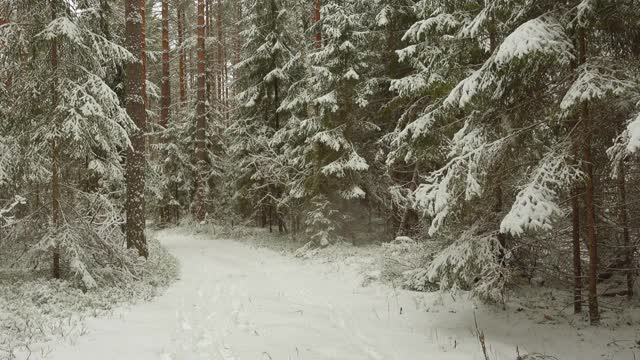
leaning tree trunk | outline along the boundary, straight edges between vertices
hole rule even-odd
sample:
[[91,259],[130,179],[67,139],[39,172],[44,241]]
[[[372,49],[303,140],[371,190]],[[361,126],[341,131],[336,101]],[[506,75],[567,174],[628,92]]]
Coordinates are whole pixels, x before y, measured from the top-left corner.
[[206,107],[206,94],[205,49],[204,28],[205,24],[204,20],[204,0],[198,0],[197,5],[197,94],[196,117],[196,152],[197,170],[194,209],[194,215],[198,221],[204,221],[206,213],[205,203],[206,171]]
[[140,57],[137,61],[127,64],[125,85],[126,97],[126,109],[137,128],[130,137],[132,145],[128,148],[126,166],[126,230],[127,244],[129,248],[136,248],[140,256],[148,257],[148,250],[145,235],[145,168],[145,141],[146,123],[145,100],[146,96],[144,84],[143,65],[144,54],[142,50],[143,36],[140,9],[141,11],[140,0],[126,0],[125,5],[126,30],[125,37],[126,47],[131,53]]
[[[53,226],[56,232],[60,229],[62,223],[60,174],[61,140],[58,134],[53,137],[52,144],[52,175],[51,179],[52,201],[52,218]],[[53,74],[53,80],[51,84],[52,108],[56,107],[58,102],[57,86],[58,52],[58,44],[56,39],[54,38],[51,45],[51,63]],[[61,278],[60,261],[60,252],[59,247],[56,243],[53,250],[52,263],[52,276],[57,279]],[[51,1],[51,5],[52,19],[56,19],[56,15],[55,2]],[[57,119],[54,119],[52,123],[57,124]]]

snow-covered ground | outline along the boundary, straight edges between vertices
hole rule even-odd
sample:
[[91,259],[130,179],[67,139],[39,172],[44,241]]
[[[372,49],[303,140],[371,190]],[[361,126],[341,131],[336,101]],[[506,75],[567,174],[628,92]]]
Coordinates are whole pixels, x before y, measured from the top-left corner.
[[484,359],[475,333],[474,312],[485,335],[490,359],[516,359],[516,346],[522,354],[533,352],[551,355],[558,359],[640,359],[640,351],[634,344],[640,337],[640,330],[630,326],[615,331],[605,328],[577,328],[564,324],[557,324],[529,319],[522,312],[475,309],[469,300],[446,294],[411,293],[376,284],[362,287],[362,277],[353,266],[299,260],[230,240],[213,240],[204,235],[192,236],[173,230],[159,233],[159,238],[182,262],[181,279],[162,296],[149,303],[143,303],[118,311],[113,317],[88,320],[87,334],[70,343],[61,343],[53,347],[49,359],[88,359],[177,360],[181,359],[262,360],[409,360]]

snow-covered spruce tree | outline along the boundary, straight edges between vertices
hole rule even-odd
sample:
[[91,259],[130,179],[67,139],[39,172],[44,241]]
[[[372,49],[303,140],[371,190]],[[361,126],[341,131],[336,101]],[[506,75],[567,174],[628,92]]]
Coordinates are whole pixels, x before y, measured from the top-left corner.
[[236,93],[236,108],[233,115],[233,124],[227,131],[227,137],[231,139],[231,153],[235,169],[232,173],[234,177],[235,198],[238,204],[251,212],[257,211],[269,218],[269,225],[277,223],[281,232],[285,229],[286,214],[282,200],[285,187],[286,171],[278,162],[280,144],[274,140],[274,134],[288,121],[288,114],[280,109],[282,102],[287,96],[292,74],[286,73],[284,69],[292,60],[297,50],[294,46],[301,40],[299,37],[300,29],[295,26],[296,20],[288,9],[292,7],[293,2],[285,0],[252,0],[243,2],[244,10],[248,15],[242,22],[244,30],[241,34],[244,40],[241,61],[235,65],[235,71],[238,75],[234,85]]
[[[563,142],[548,135],[558,131],[554,107],[557,103],[557,94],[550,85],[563,75],[561,71],[568,68],[573,58],[571,42],[557,18],[526,2],[487,1],[471,18],[444,17],[451,21],[441,23],[443,15],[436,12],[434,18],[445,27],[460,24],[456,36],[475,39],[486,58],[480,67],[470,73],[435,103],[428,106],[426,112],[400,132],[400,138],[411,136],[414,142],[439,122],[461,123],[462,127],[451,138],[443,166],[427,174],[415,194],[415,201],[432,218],[429,232],[432,236],[444,225],[445,219],[455,217],[460,221],[473,223],[479,232],[475,237],[464,237],[450,246],[486,246],[488,251],[463,252],[472,257],[480,253],[494,253],[493,257],[485,258],[487,274],[480,272],[479,281],[472,285],[478,296],[491,300],[501,300],[502,291],[496,291],[485,286],[487,282],[503,287],[508,279],[506,266],[501,267],[504,271],[496,274],[488,269],[495,269],[494,262],[505,263],[510,257],[506,234],[523,225],[530,230],[549,229],[551,218],[560,214],[556,205],[558,191],[568,188],[577,177],[578,171],[571,166],[571,153],[562,150],[567,146]],[[505,211],[503,204],[510,196],[509,189],[522,179],[534,180],[516,197],[516,202],[506,220],[502,221]],[[520,164],[537,161],[541,162],[533,176]],[[437,257],[431,268],[453,261]],[[411,30],[428,29],[428,21]],[[479,261],[476,259],[458,257],[456,261]],[[432,59],[437,59],[440,54],[437,49]],[[446,251],[439,256],[449,256],[452,252]],[[443,275],[436,268],[431,273]],[[478,211],[489,215],[478,217]]]
[[[417,213],[397,201],[396,192],[389,191],[390,187],[399,182],[410,188],[415,166],[411,164],[390,169],[385,163],[385,154],[387,150],[387,142],[378,140],[396,129],[397,120],[405,110],[407,103],[405,98],[396,97],[390,86],[394,81],[406,75],[412,69],[408,63],[400,62],[396,52],[407,45],[403,40],[403,33],[415,20],[413,9],[414,1],[396,1],[382,0],[369,3],[364,9],[364,21],[367,31],[363,33],[370,53],[368,75],[365,82],[362,86],[363,92],[367,93],[368,106],[357,110],[357,116],[368,119],[380,129],[375,136],[365,139],[359,146],[361,156],[367,160],[369,168],[363,180],[363,189],[368,194],[364,204],[369,210],[365,212],[371,219],[373,209],[381,209],[378,215],[374,215],[372,220],[385,226],[371,231],[384,229],[383,238],[388,239],[409,229],[409,223],[417,222]],[[370,221],[361,217],[358,221]]]
[[[560,106],[562,118],[568,121],[572,129],[573,148],[576,158],[581,159],[584,165],[584,217],[585,237],[589,258],[589,265],[586,271],[589,317],[592,324],[600,323],[597,282],[621,270],[626,276],[626,288],[622,293],[633,296],[633,258],[634,247],[630,240],[627,214],[625,158],[627,154],[622,145],[628,138],[628,132],[624,133],[614,142],[626,122],[636,111],[635,105],[639,100],[637,65],[632,59],[638,55],[637,35],[633,18],[639,13],[640,8],[631,4],[619,5],[588,0],[572,2],[575,7],[566,12],[566,22],[576,45],[574,70]],[[598,180],[598,173],[607,173],[605,149],[613,143],[608,152],[611,160],[611,174],[617,181],[615,190],[609,190],[607,184]],[[618,214],[616,227],[612,233],[620,233],[619,240],[611,239],[606,228],[610,226],[598,220],[614,210]],[[581,286],[577,279],[580,271],[575,271],[575,311],[580,312],[578,304]],[[577,260],[579,241],[579,234],[574,229],[574,268],[579,265]],[[619,194],[618,199],[606,195],[611,192]]]
[[12,161],[16,164],[7,175],[16,191],[24,194],[30,216],[24,220],[30,224],[12,235],[19,241],[30,241],[25,235],[37,240],[29,245],[31,258],[39,267],[52,262],[54,277],[68,276],[87,288],[108,282],[117,282],[134,275],[137,259],[124,248],[118,197],[122,196],[123,174],[121,152],[129,146],[128,133],[135,127],[121,105],[117,96],[107,82],[116,67],[134,59],[124,48],[106,39],[99,19],[104,2],[87,0],[71,4],[65,1],[36,2],[15,0],[9,21],[0,31],[0,42],[7,45],[0,48],[1,58],[14,60],[5,73],[13,80],[3,93],[1,106],[5,110],[2,120],[2,136],[12,138],[18,148]]
[[[410,94],[416,90],[426,104],[413,109],[425,109],[417,119],[402,126],[390,137],[393,151],[389,157],[391,163],[412,158],[416,152],[433,147],[435,135],[442,135],[442,129],[458,128],[446,146],[436,145],[437,150],[448,149],[435,169],[421,169],[422,182],[413,199],[432,218],[430,233],[452,228],[453,224],[474,225],[476,236],[464,236],[439,255],[429,267],[430,281],[447,280],[440,283],[446,288],[452,283],[450,269],[465,269],[463,263],[479,264],[477,254],[493,254],[484,258],[486,273],[467,285],[482,297],[498,300],[503,292],[494,290],[507,284],[507,271],[515,267],[522,271],[537,271],[536,262],[550,263],[564,255],[549,257],[549,246],[555,249],[554,254],[564,253],[567,246],[562,242],[551,243],[536,235],[552,229],[565,217],[565,198],[578,199],[574,191],[584,180],[587,185],[598,181],[599,164],[605,162],[603,145],[612,142],[617,133],[604,118],[628,119],[633,112],[633,68],[627,60],[633,53],[633,31],[612,25],[613,19],[626,19],[623,13],[633,13],[633,6],[609,7],[600,2],[580,1],[565,3],[549,2],[489,1],[474,11],[469,4],[425,2],[423,18],[406,34],[410,39],[417,34],[427,35],[434,30],[451,31],[444,42],[424,52],[436,42],[419,42],[399,53],[414,64],[419,76],[414,75],[393,84],[398,91]],[[455,41],[474,41],[484,60],[473,71],[460,77],[455,87],[442,81],[434,87],[427,86],[439,59]],[[575,279],[577,305],[580,301],[580,235],[584,226],[589,239],[598,225],[590,220],[602,215],[587,211],[587,222],[581,223],[577,206],[572,206],[574,262],[577,272],[566,277]],[[596,194],[583,200],[585,209],[593,208],[594,201],[605,201],[606,195],[588,185],[586,193]],[[619,101],[615,112],[605,115],[604,102]],[[624,47],[611,39],[619,37],[629,40]],[[589,277],[594,279],[603,273],[590,269]],[[439,67],[446,70],[448,64],[456,64],[453,57]],[[445,79],[453,79],[455,72],[445,72]],[[614,156],[623,144],[609,151]],[[509,208],[502,205],[512,199],[514,204]],[[621,223],[629,222],[621,211]],[[595,29],[585,36],[584,28]],[[596,123],[600,131],[595,135],[593,131]],[[597,311],[590,317],[597,323]],[[485,251],[478,251],[478,245],[487,247]],[[476,16],[468,18],[470,9]],[[585,47],[587,37],[592,45]],[[458,64],[452,68],[465,69]],[[461,251],[466,247],[475,251]],[[570,273],[565,264],[560,266]],[[491,215],[479,217],[478,213]]]
[[[325,1],[322,6],[322,46],[312,50],[304,60],[306,71],[303,79],[293,84],[281,108],[294,113],[295,117],[279,135],[288,141],[285,150],[296,173],[290,192],[295,197],[305,200],[309,205],[308,212],[315,215],[322,209],[337,208],[344,219],[349,207],[366,198],[363,178],[369,168],[368,162],[361,155],[362,147],[379,128],[367,119],[360,110],[368,105],[369,88],[366,81],[373,63],[367,37],[366,17],[368,2],[350,0],[346,1]],[[309,228],[308,231],[314,234],[326,231],[329,225],[322,221],[313,223],[322,224],[319,228]],[[332,222],[331,226],[339,234],[344,221]],[[323,246],[337,239],[334,237],[321,237]]]
[[[410,209],[419,209],[415,191],[426,175],[446,164],[450,139],[460,127],[460,111],[448,111],[444,105],[449,94],[461,80],[465,79],[476,65],[485,61],[491,54],[491,48],[496,46],[486,40],[490,38],[486,22],[487,4],[458,1],[420,1],[413,8],[419,20],[410,27],[402,39],[410,45],[398,51],[399,62],[410,65],[413,70],[391,83],[391,90],[396,93],[395,102],[402,104],[405,110],[399,118],[396,129],[384,138],[389,147],[387,162],[390,172],[404,171],[407,175],[397,177],[403,181],[390,188],[390,193],[397,208],[404,208],[403,219]],[[424,277],[419,274],[443,275],[454,267],[444,269],[416,272],[415,278],[408,280],[418,288],[427,288],[441,279]],[[455,262],[472,262],[486,265],[486,269],[492,268],[495,255],[487,259],[465,259],[457,258]],[[450,280],[441,282],[442,287],[461,286],[460,282],[452,281],[454,276],[471,276],[459,273],[447,275]],[[492,279],[485,279],[485,283],[503,285],[503,276],[498,274]],[[461,239],[471,239],[475,236],[493,238],[487,235],[475,234],[470,230]],[[460,252],[468,255],[481,254],[476,250]],[[475,225],[474,230],[487,231],[486,227]],[[457,269],[468,270],[472,268],[459,264]],[[458,180],[465,179],[459,175],[452,178]],[[445,251],[442,255],[451,254],[456,251]],[[481,272],[481,267],[475,266],[474,271]],[[444,265],[448,261],[442,259],[439,263]],[[450,243],[445,236],[444,246]],[[493,252],[488,248],[481,253]],[[439,206],[447,205],[447,200]],[[474,282],[464,283],[473,286]],[[466,222],[458,221],[465,226]],[[492,241],[486,245],[491,246]]]

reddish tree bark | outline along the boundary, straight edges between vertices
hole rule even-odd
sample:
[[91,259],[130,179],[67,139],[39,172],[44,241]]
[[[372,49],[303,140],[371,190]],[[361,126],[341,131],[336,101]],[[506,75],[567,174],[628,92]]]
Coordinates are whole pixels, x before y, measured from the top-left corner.
[[140,0],[140,15],[142,23],[141,26],[141,50],[142,67],[141,71],[144,102],[145,109],[149,109],[149,106],[146,85],[147,75],[147,57],[146,34],[146,0]]
[[169,9],[168,0],[162,0],[162,73],[161,96],[161,104],[160,125],[166,129],[169,120],[171,101],[170,76],[170,59],[169,36]]
[[197,170],[194,209],[194,215],[198,221],[203,221],[206,215],[205,198],[206,152],[206,90],[205,77],[206,79],[205,64],[206,60],[205,55],[205,17],[204,0],[198,0],[197,5],[197,94],[196,117],[196,152]]
[[178,37],[179,59],[179,78],[180,100],[180,105],[183,106],[187,99],[186,78],[186,56],[184,48],[184,11],[181,5],[178,10],[178,25],[177,23],[178,31]]
[[219,106],[220,110],[224,111],[226,80],[225,82],[226,70],[226,66],[224,56],[224,45],[223,20],[223,7],[222,0],[217,0],[217,15],[216,19],[217,33],[218,44],[217,45],[217,63],[218,85],[218,94]]
[[[205,68],[207,78],[206,79],[206,97],[210,108],[216,105],[214,99],[216,91],[215,89],[216,85],[215,69],[211,60],[211,55],[205,50]],[[205,47],[206,45],[206,40],[210,39],[213,31],[213,17],[211,16],[212,10],[211,0],[205,0],[204,17],[204,25]]]
[[[241,49],[241,45],[240,22],[242,19],[242,6],[240,0],[235,0],[235,10],[236,10],[234,26],[234,65],[240,63]],[[235,78],[235,73],[234,76]]]
[[125,46],[133,54],[137,54],[141,59],[126,65],[126,74],[125,85],[126,97],[125,102],[127,111],[137,128],[130,136],[131,145],[127,150],[126,173],[126,185],[127,191],[125,209],[126,207],[126,230],[127,244],[129,248],[136,248],[140,256],[148,257],[148,252],[145,234],[145,178],[144,174],[145,162],[145,135],[146,129],[145,92],[143,66],[144,54],[142,50],[143,42],[143,24],[140,20],[141,12],[140,0],[125,0],[125,17],[126,21],[125,34]]

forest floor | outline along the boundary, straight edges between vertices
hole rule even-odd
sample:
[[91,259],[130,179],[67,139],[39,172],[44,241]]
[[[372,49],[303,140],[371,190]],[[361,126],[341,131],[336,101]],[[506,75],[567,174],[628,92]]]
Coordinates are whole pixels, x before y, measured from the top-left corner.
[[491,360],[517,359],[517,354],[537,353],[548,356],[535,359],[640,359],[640,327],[631,325],[605,326],[598,328],[555,322],[541,310],[534,315],[509,306],[505,310],[476,305],[463,294],[421,293],[399,290],[377,282],[363,286],[361,262],[299,259],[245,242],[213,239],[211,235],[195,234],[176,229],[159,232],[158,238],[181,262],[181,279],[160,296],[151,301],[115,311],[112,316],[87,320],[85,336],[53,345],[48,359],[86,359],[185,360],[190,359],[261,360],[411,360],[484,359],[476,330],[484,331],[488,355]]

